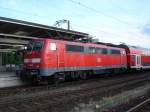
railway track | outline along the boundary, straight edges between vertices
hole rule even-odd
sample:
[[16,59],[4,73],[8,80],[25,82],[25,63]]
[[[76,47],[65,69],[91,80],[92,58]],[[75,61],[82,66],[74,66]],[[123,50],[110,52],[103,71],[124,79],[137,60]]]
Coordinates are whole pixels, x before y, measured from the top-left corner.
[[[22,94],[11,95],[7,97],[1,97],[0,100],[0,107],[1,111],[0,112],[6,112],[10,111],[12,112],[23,111],[34,112],[32,111],[40,112],[40,110],[44,109],[44,110],[48,109],[49,111],[60,109],[59,106],[61,106],[61,108],[68,104],[69,101],[75,102],[79,100],[86,99],[93,96],[94,95],[98,96],[99,95],[103,95],[111,91],[115,92],[122,91],[123,87],[125,89],[134,88],[134,86],[136,86],[140,84],[148,82],[149,80],[150,74],[148,77],[148,74],[143,74],[145,75],[137,75],[137,77],[135,80],[135,76],[132,76],[124,78],[119,78],[114,80],[106,79],[105,80],[99,79],[101,80],[95,79],[93,82],[83,83],[73,85],[58,87],[49,87],[49,86],[43,91],[35,91],[27,93],[26,91]],[[45,87],[43,85],[42,87],[38,87],[38,89],[41,88]],[[32,90],[34,90],[33,87]],[[94,81],[96,80],[97,82]]]
[[150,98],[147,99],[135,106],[126,111],[127,112],[150,112]]
[[[0,98],[3,97],[9,96],[17,94],[31,93],[35,92],[48,90],[50,91],[56,89],[62,88],[65,87],[70,87],[72,86],[83,85],[81,84],[85,85],[89,83],[97,82],[101,82],[99,83],[98,84],[102,83],[100,84],[109,84],[109,82],[111,83],[123,80],[133,79],[131,78],[135,79],[135,75],[146,74],[146,75],[150,72],[148,71],[145,72],[131,73],[125,74],[124,72],[124,74],[111,77],[104,76],[103,78],[103,76],[99,78],[97,78],[85,80],[84,81],[82,80],[70,82],[67,82],[59,84],[57,87],[53,84],[54,85],[46,85],[32,86],[30,85],[18,87],[6,88],[0,89]],[[142,75],[138,77],[143,77]],[[107,79],[107,83],[106,81]]]

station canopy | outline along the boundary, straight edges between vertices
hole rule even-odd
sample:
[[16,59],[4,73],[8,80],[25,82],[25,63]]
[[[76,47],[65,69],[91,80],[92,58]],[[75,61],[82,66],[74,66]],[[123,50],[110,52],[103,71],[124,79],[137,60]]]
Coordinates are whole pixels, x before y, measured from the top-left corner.
[[28,43],[31,39],[40,38],[48,38],[64,40],[74,41],[87,42],[91,40],[91,38],[87,33],[83,33],[81,32],[64,29],[50,26],[40,24],[18,20],[2,17],[0,17],[0,52],[6,52],[10,51],[15,50]]

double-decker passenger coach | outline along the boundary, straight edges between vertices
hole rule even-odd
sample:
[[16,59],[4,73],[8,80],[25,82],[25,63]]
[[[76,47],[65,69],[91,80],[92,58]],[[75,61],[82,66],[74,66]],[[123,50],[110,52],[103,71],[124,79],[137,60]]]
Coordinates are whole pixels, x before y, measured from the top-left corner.
[[148,49],[143,48],[134,46],[122,45],[119,46],[123,48],[126,50],[127,56],[128,69],[137,69],[135,70],[149,69],[150,67],[150,50]]

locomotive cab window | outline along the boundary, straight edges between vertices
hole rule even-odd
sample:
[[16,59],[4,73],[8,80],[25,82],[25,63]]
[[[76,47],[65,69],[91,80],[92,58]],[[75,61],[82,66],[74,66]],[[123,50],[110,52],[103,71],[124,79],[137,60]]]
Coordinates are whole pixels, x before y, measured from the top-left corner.
[[42,48],[44,44],[44,42],[42,41],[33,41],[35,42],[30,42],[27,46],[27,51],[40,51]]
[[66,51],[75,52],[84,52],[84,47],[83,46],[73,45],[66,45]]

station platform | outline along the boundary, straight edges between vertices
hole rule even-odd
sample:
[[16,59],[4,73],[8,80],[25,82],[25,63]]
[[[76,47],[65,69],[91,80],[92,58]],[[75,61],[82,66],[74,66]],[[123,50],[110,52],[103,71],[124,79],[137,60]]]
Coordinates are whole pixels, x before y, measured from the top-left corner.
[[25,85],[20,79],[20,78],[17,77],[15,73],[16,72],[0,72],[0,88],[11,87]]

